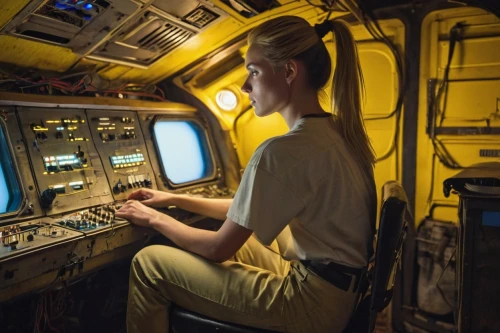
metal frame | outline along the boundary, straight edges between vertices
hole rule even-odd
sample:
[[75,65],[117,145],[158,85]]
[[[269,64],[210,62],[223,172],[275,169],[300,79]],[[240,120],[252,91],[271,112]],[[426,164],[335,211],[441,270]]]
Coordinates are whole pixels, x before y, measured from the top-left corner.
[[125,100],[113,98],[79,97],[40,95],[34,95],[15,93],[0,93],[0,105],[17,106],[55,108],[97,109],[100,110],[104,109],[109,110],[128,110],[140,112],[143,111],[152,111],[159,112],[166,111],[170,112],[175,111],[190,113],[196,112],[196,109],[188,105],[174,102],[154,102],[129,99]]
[[18,183],[21,196],[21,202],[17,210],[0,215],[0,221],[10,218],[10,217],[18,215],[25,210],[27,203],[28,205],[27,197],[22,179],[20,176],[20,170],[17,164],[17,162],[14,156],[14,152],[12,144],[10,138],[8,134],[8,130],[4,119],[0,116],[0,127],[5,137],[6,143],[8,149],[8,153],[10,157],[10,160],[14,168],[14,172]]
[[194,185],[198,185],[208,183],[219,180],[217,170],[220,169],[220,164],[212,144],[210,137],[210,131],[208,127],[201,122],[199,118],[162,115],[156,117],[151,123],[151,132],[154,132],[154,126],[159,120],[184,121],[193,122],[197,123],[202,130],[200,134],[204,135],[208,148],[208,152],[212,159],[213,171],[209,176],[196,180],[179,184],[173,183],[167,176],[163,162],[156,139],[152,140],[156,153],[159,158],[158,160],[163,176],[164,181],[169,188],[174,190],[188,187]]

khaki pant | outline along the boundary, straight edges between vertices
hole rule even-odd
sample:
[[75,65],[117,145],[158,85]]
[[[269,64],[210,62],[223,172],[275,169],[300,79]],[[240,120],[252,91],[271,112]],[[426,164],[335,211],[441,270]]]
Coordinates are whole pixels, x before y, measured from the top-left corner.
[[220,264],[209,261],[197,255],[172,247],[160,245],[149,246],[140,251],[132,261],[127,314],[127,329],[129,333],[167,333],[169,325],[169,308],[171,303],[215,319],[244,325],[285,332],[323,332],[328,333],[341,332],[349,320],[357,299],[357,294],[339,289],[309,271],[299,261],[285,261],[277,252],[277,246],[274,242],[271,250],[260,244],[254,237],[250,238],[235,256],[234,261],[227,261]]

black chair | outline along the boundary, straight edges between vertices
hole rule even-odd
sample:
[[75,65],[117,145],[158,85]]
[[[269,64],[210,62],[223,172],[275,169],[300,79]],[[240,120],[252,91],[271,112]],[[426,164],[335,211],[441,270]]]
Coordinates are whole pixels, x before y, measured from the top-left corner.
[[377,314],[387,307],[392,298],[395,278],[398,270],[398,264],[401,257],[403,245],[407,230],[407,222],[405,218],[407,210],[408,199],[401,185],[395,181],[390,181],[385,183],[382,189],[382,205],[380,215],[380,221],[377,234],[377,239],[374,263],[373,267],[368,273],[368,279],[370,283],[370,288],[367,295],[362,295],[362,298],[344,333],[371,333],[374,331]]
[[[397,264],[400,258],[404,239],[406,234],[406,226],[405,215],[407,204],[407,197],[401,185],[395,181],[390,181],[383,186],[382,193],[383,198],[378,233],[374,269],[370,272],[371,278],[371,285],[370,292],[362,297],[350,322],[344,333],[360,333],[373,332],[377,314],[385,308],[392,298],[393,283],[397,269]],[[170,333],[275,333],[275,332],[222,322],[188,311],[174,305],[170,315],[171,321]]]

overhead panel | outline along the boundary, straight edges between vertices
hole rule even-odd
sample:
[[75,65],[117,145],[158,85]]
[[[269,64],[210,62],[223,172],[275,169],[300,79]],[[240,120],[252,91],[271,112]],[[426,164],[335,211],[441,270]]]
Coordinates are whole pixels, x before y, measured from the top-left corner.
[[210,25],[217,22],[228,15],[202,0],[187,0],[182,2],[167,0],[146,1],[138,0],[36,0],[29,3],[7,24],[3,27],[0,33],[44,43],[66,47],[78,55],[98,60],[142,68],[146,68],[161,57],[175,49]]
[[175,49],[197,34],[203,29],[221,18],[224,13],[213,8],[209,8],[194,0],[186,1],[180,6],[175,1],[157,0],[148,7],[125,24],[107,41],[90,54],[89,58],[130,65],[132,66],[146,68],[161,57]]
[[139,4],[131,0],[83,0],[79,1],[69,0],[35,0],[30,3],[21,11],[2,29],[3,33],[47,43],[60,45],[70,48],[75,52],[82,54],[93,48],[114,29],[120,25],[131,15],[138,10]]
[[119,61],[132,62],[139,65],[147,65],[153,62],[161,56],[174,49],[193,36],[195,32],[181,25],[177,24],[158,13],[151,11],[147,11],[125,28],[114,38],[107,42],[92,53],[92,57],[104,58],[111,61]]

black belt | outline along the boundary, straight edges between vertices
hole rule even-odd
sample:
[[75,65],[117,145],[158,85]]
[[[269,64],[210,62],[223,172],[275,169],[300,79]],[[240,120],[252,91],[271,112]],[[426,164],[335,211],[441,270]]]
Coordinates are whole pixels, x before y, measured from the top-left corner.
[[365,287],[366,273],[366,269],[362,268],[354,268],[335,263],[323,264],[309,260],[301,260],[301,262],[305,267],[313,272],[326,281],[340,289],[345,291],[349,291],[353,278],[355,278],[354,284],[352,290],[355,293]]

